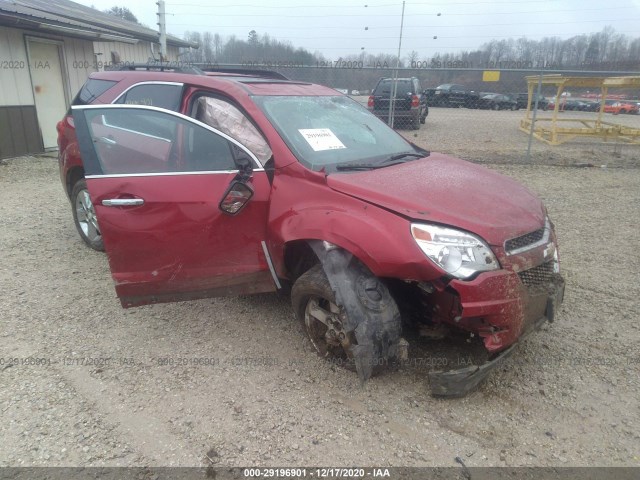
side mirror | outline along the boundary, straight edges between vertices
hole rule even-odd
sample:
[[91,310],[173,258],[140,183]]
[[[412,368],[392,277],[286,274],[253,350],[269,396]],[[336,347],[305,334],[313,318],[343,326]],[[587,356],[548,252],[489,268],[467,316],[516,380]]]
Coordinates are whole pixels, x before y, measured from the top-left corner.
[[254,192],[251,186],[239,180],[234,180],[225,193],[219,205],[220,210],[229,215],[235,215],[239,213],[254,195]]

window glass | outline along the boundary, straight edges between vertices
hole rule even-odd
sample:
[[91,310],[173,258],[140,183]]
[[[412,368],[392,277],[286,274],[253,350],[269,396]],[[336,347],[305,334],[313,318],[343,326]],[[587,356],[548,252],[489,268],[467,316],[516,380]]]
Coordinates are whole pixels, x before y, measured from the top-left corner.
[[232,149],[233,144],[223,137],[200,126],[167,113],[135,108],[115,109],[102,109],[84,111],[100,168],[100,172],[86,172],[95,175],[108,175],[236,170]]
[[[396,83],[396,93],[399,95],[403,95],[407,92],[410,92],[412,89],[412,84],[411,80],[407,80],[399,79]],[[380,95],[389,95],[392,89],[393,81],[389,79],[384,79],[386,80],[381,81],[379,85],[374,93]]]
[[235,106],[224,100],[212,97],[202,97],[198,99],[195,116],[196,119],[228,135],[238,141],[253,153],[263,166],[271,157],[272,152],[267,142],[250,120]]
[[320,170],[326,167],[354,161],[366,163],[379,161],[398,154],[415,151],[410,144],[356,101],[344,96],[255,96],[254,100],[266,115],[287,144],[301,162],[313,170]]
[[137,105],[152,106],[174,111],[179,111],[182,89],[182,85],[152,84],[143,84],[132,87],[114,103],[119,104]]
[[117,83],[118,82],[113,81],[93,79],[88,79],[79,92],[73,101],[73,105],[85,105],[90,104],[97,98]]

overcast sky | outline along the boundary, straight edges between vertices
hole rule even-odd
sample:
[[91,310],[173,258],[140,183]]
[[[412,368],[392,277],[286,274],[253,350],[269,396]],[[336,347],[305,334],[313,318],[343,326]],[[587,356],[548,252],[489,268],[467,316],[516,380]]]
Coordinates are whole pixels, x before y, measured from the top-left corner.
[[[344,55],[360,53],[363,47],[369,53],[397,53],[403,2],[391,0],[344,0],[308,0],[308,4],[299,0],[273,0],[268,4],[260,4],[266,0],[234,0],[221,0],[209,3],[205,0],[166,0],[168,32],[182,38],[186,30],[208,32],[246,39],[250,30],[255,29],[261,36],[264,32],[279,40],[287,40],[312,52],[319,51],[329,58],[335,60]],[[604,26],[611,25],[619,32],[635,37],[640,36],[640,0],[519,0],[515,1],[495,0],[437,0],[426,2],[406,2],[401,56],[415,50],[421,59],[429,58],[436,52],[452,52],[475,49],[480,45],[493,39],[520,38],[539,39],[545,36],[556,36],[566,38],[576,35],[601,31]],[[80,3],[103,10],[116,5],[128,7],[143,24],[156,29],[156,0],[76,0]]]

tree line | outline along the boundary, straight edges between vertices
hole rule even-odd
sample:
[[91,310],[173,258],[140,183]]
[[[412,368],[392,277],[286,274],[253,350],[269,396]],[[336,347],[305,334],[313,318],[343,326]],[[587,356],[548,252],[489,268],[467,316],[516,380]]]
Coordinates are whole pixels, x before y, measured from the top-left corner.
[[[610,71],[631,71],[640,69],[640,39],[617,33],[613,27],[607,26],[600,32],[574,36],[564,40],[557,37],[545,37],[539,40],[525,38],[493,40],[483,44],[477,50],[467,50],[454,53],[437,53],[430,58],[425,58],[415,51],[410,52],[400,60],[400,67],[405,68],[430,65],[442,68],[447,66],[462,67],[480,67],[511,68],[552,69],[557,70],[570,69]],[[387,54],[373,54],[363,51],[346,55],[335,59],[328,58],[320,52],[311,52],[303,48],[294,46],[291,42],[278,40],[265,33],[261,35],[253,29],[245,40],[233,35],[226,38],[217,33],[191,31],[185,33],[185,40],[199,44],[201,48],[182,51],[181,60],[186,62],[235,64],[288,62],[292,64],[314,66],[335,62],[345,61],[364,66],[386,65],[392,68],[396,66],[396,56]]]

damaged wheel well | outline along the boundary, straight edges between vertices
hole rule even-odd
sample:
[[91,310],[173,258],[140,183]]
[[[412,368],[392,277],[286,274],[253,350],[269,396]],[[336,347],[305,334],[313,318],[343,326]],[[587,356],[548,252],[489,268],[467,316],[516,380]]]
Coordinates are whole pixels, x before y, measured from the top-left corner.
[[293,283],[302,275],[316,264],[319,263],[319,259],[309,244],[307,240],[298,240],[287,243],[285,246],[284,255],[284,262],[289,282]]
[[70,196],[74,186],[79,180],[85,177],[85,173],[83,167],[77,167],[70,170],[67,174],[67,194]]

